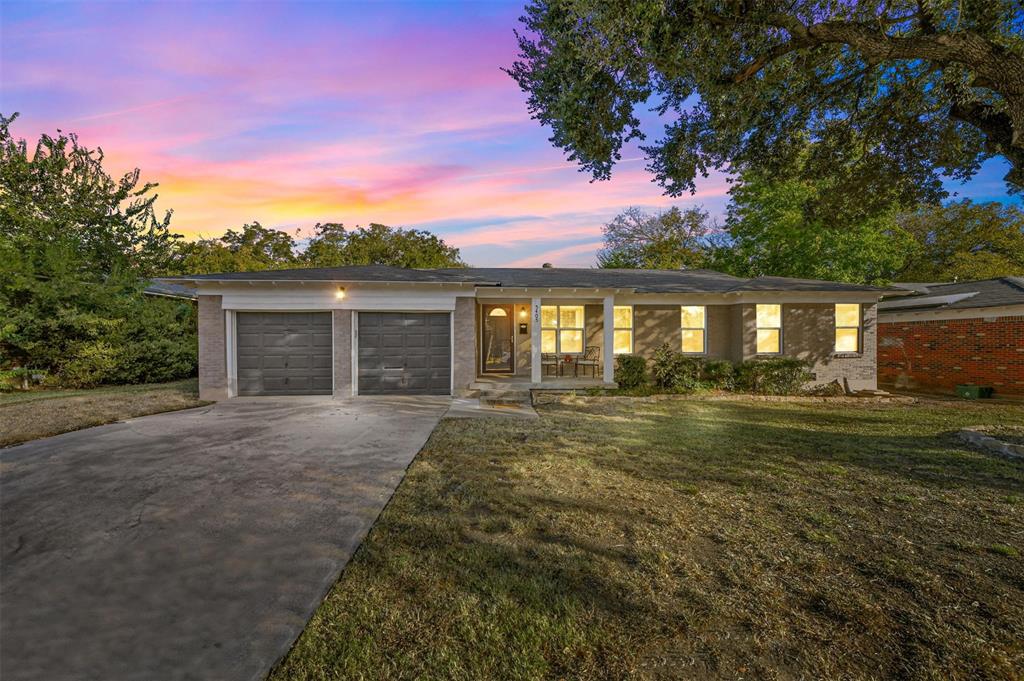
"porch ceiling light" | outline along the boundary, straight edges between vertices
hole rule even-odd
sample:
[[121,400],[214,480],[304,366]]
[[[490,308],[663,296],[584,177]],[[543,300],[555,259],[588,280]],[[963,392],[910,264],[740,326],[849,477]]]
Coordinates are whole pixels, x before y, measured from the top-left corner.
[[335,294],[337,299],[341,299],[345,298],[346,294],[346,290],[344,286],[339,286]]

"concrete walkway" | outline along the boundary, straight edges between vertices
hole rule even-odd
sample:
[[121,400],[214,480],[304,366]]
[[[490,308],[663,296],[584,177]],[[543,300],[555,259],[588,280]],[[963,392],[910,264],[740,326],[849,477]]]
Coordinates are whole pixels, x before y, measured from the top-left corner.
[[287,650],[367,532],[449,404],[448,398],[323,398],[243,398],[193,410],[151,416],[45,439],[0,451],[0,677],[7,681],[33,680],[260,679]]

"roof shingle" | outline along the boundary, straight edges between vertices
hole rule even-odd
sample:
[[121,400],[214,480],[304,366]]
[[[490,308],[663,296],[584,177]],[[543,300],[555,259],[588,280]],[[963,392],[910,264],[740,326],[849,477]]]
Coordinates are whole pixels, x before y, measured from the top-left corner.
[[413,269],[374,265],[331,268],[296,269],[197,275],[165,278],[164,281],[303,281],[421,283],[468,283],[480,286],[573,288],[597,288],[630,289],[645,293],[716,293],[770,291],[846,291],[883,292],[882,288],[847,283],[777,277],[740,278],[706,269],[678,270],[608,269],[596,268],[469,268]]
[[991,279],[965,282],[897,284],[893,286],[914,290],[918,294],[893,300],[883,300],[879,305],[880,312],[899,312],[928,309],[962,309],[1017,305],[1024,305],[1024,277],[1002,277]]

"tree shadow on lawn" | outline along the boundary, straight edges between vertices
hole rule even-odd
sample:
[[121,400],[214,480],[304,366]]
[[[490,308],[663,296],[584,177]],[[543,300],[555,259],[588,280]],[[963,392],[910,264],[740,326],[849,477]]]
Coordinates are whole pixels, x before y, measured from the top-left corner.
[[[555,421],[586,421],[575,427],[560,423],[552,429],[560,431],[561,445],[571,451],[586,450],[595,463],[637,475],[696,484],[713,481],[747,487],[771,480],[764,472],[821,480],[846,475],[853,466],[878,476],[944,489],[951,487],[1024,494],[1024,464],[968,449],[953,436],[959,424],[926,420],[913,423],[893,423],[888,409],[866,413],[813,413],[813,420],[783,422],[807,414],[748,404],[703,403],[695,410],[641,411],[634,420],[610,426],[601,413],[545,411]],[[956,414],[963,423],[1006,418],[1006,413],[971,415]],[[1024,419],[1024,408],[1009,415]]]

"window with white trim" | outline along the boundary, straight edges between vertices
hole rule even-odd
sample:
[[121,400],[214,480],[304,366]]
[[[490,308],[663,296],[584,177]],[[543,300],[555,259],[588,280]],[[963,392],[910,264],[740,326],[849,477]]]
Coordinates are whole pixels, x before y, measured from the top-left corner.
[[613,354],[629,354],[633,352],[633,313],[634,311],[632,306],[614,306],[613,315]]
[[781,305],[777,304],[757,304],[755,312],[756,320],[756,350],[758,354],[780,354],[782,346],[782,328]]
[[681,352],[688,354],[702,354],[706,352],[706,306],[681,306]]
[[855,353],[860,352],[861,342],[861,305],[857,303],[836,303],[835,308],[835,353]]
[[541,353],[578,354],[583,353],[584,343],[584,305],[541,305]]

